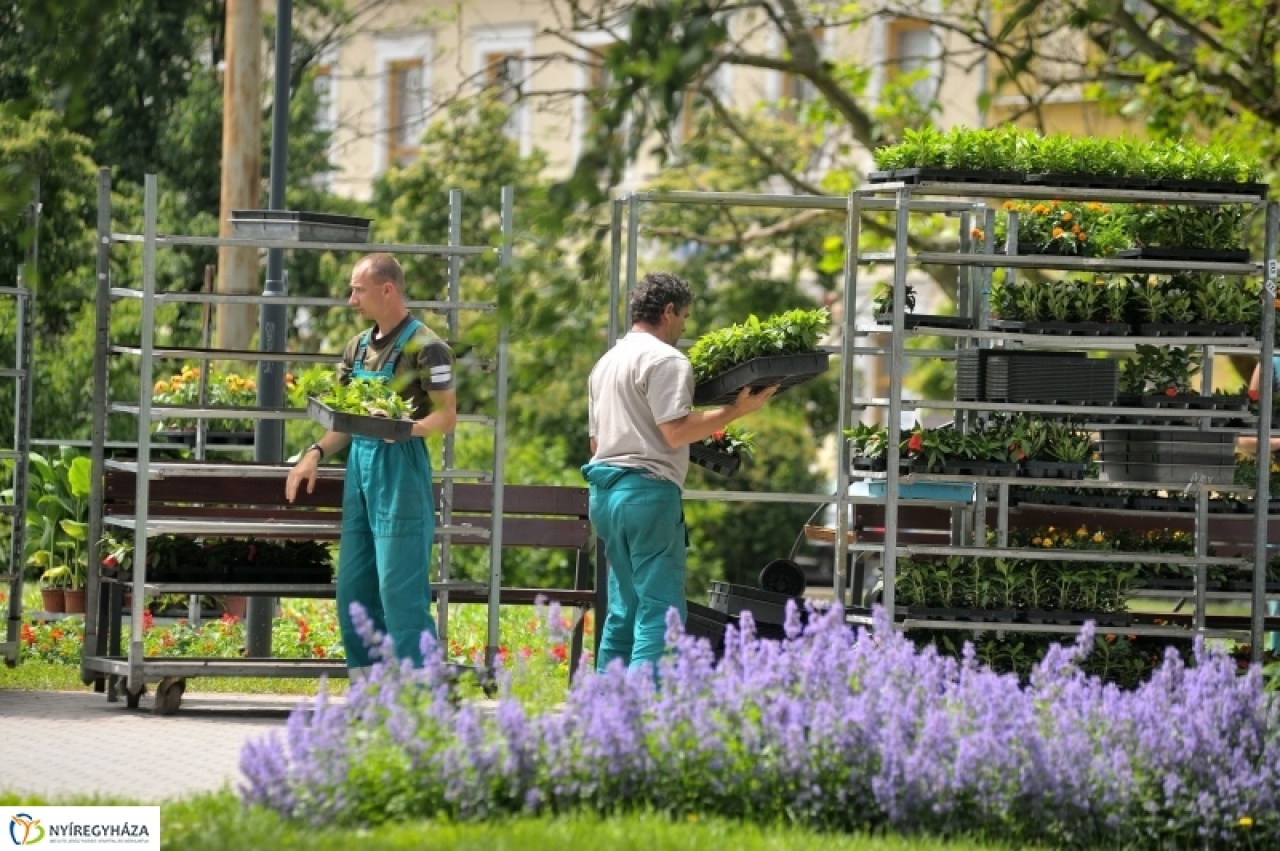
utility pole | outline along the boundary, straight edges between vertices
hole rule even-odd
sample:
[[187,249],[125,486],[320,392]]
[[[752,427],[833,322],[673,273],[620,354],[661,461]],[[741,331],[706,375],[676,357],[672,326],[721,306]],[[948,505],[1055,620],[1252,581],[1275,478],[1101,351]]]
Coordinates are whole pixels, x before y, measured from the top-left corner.
[[[233,209],[251,210],[259,208],[261,179],[262,0],[226,0],[226,32],[225,43],[221,191],[219,236],[230,236],[230,216]],[[257,249],[221,247],[219,251],[219,275],[217,289],[219,293],[256,294],[258,290],[259,268]],[[256,304],[222,304],[217,306],[215,343],[218,348],[247,350],[256,320]]]

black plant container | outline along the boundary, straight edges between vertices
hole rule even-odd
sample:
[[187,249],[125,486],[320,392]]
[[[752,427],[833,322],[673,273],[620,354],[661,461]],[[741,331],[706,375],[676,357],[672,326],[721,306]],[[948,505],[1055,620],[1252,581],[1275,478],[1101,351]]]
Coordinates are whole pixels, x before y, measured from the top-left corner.
[[1026,175],[1026,184],[1054,187],[1074,187],[1116,189],[1131,189],[1136,190],[1149,189],[1154,183],[1151,178],[1073,173],[1032,173]]
[[1037,460],[1027,460],[1022,463],[1023,475],[1030,478],[1049,478],[1078,480],[1083,479],[1088,466],[1081,462],[1068,462]]
[[1124,323],[1072,322],[1046,321],[1025,321],[1023,325],[1023,332],[1030,334],[1059,335],[1068,336],[1127,336],[1130,332],[1130,326]]
[[[903,327],[907,330],[924,327],[935,328],[946,328],[966,330],[973,328],[973,320],[966,317],[940,315],[920,314],[904,313]],[[888,326],[892,325],[893,319],[892,314],[884,313],[876,316],[877,323]]]
[[1116,257],[1122,259],[1137,259],[1163,261],[1172,261],[1181,260],[1199,262],[1243,263],[1249,262],[1249,251],[1245,249],[1215,249],[1151,246],[1143,246],[1138,248],[1124,249],[1116,252]]
[[1215,181],[1192,179],[1160,178],[1155,184],[1160,190],[1168,191],[1239,195],[1266,199],[1270,188],[1268,184],[1255,182]]
[[739,469],[741,462],[740,456],[718,450],[699,443],[689,445],[690,462],[717,474],[727,477],[733,476]]
[[748,387],[758,390],[775,385],[780,385],[780,391],[824,374],[828,368],[830,353],[822,351],[755,358],[733,367],[718,375],[705,380],[694,386],[694,405],[718,405],[732,403],[743,388]]
[[868,174],[868,181],[872,183],[902,182],[912,184],[928,182],[955,183],[1012,184],[1019,185],[1025,182],[1025,176],[1021,172],[956,169],[930,167],[873,171]]

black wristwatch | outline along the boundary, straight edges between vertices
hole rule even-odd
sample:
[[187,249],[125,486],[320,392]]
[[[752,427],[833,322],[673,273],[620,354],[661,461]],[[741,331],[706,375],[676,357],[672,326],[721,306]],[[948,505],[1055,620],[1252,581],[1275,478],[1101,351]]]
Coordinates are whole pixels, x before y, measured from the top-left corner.
[[318,451],[321,460],[325,460],[326,454],[322,446],[318,443],[313,443],[304,451],[303,455],[313,450]]

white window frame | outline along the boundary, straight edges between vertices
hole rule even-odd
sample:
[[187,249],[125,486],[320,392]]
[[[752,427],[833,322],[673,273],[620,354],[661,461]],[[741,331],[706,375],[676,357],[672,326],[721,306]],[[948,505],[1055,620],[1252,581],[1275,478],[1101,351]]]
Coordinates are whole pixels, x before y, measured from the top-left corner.
[[[518,62],[513,74],[519,86],[526,87],[532,78],[532,60],[535,28],[533,24],[520,23],[500,26],[477,28],[470,31],[473,44],[475,76],[478,89],[487,86],[487,57],[496,54],[514,54],[524,58]],[[521,100],[512,107],[511,126],[522,157],[530,156],[532,149],[530,103],[526,100]]]
[[[892,24],[902,16],[878,16],[872,19],[870,45],[872,72],[868,88],[869,99],[871,103],[878,105],[885,85],[888,79],[890,62],[897,58],[895,47],[889,43]],[[928,62],[929,80],[934,86],[933,100],[940,102],[943,70],[943,48],[941,35],[936,26],[928,25],[936,49],[934,57]]]
[[374,153],[374,175],[381,175],[389,168],[388,151],[390,139],[390,70],[393,63],[414,60],[422,61],[421,98],[418,133],[425,129],[425,119],[430,100],[434,38],[433,33],[387,33],[375,36],[375,60],[377,72],[377,81],[375,105],[378,131],[375,138]]
[[328,81],[328,99],[327,108],[317,114],[317,118],[321,118],[326,126],[320,128],[329,132],[330,136],[326,156],[332,168],[324,173],[315,176],[318,188],[327,189],[332,186],[334,173],[338,170],[339,94],[339,54],[335,48],[321,56],[316,65],[317,70],[323,68]]

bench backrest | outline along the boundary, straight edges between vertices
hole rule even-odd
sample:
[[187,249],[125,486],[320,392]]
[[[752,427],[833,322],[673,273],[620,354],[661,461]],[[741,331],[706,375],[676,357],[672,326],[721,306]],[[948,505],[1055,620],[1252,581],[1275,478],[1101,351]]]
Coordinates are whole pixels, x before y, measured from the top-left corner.
[[[148,512],[153,517],[298,521],[334,521],[340,516],[343,490],[342,478],[319,477],[311,494],[302,493],[292,505],[285,500],[285,482],[289,468],[281,466],[279,476],[195,475],[169,472],[149,483]],[[586,550],[594,544],[588,517],[588,492],[586,488],[536,485],[506,485],[503,490],[503,546]],[[491,484],[453,483],[450,525],[470,525],[485,529],[492,529],[493,491]],[[132,471],[108,470],[104,481],[104,514],[133,514],[136,495],[136,476]],[[487,537],[456,534],[450,538],[452,544],[487,544]],[[443,487],[435,483],[436,505],[440,507]],[[337,538],[336,530],[332,535],[316,536]]]

